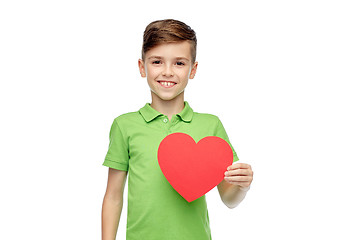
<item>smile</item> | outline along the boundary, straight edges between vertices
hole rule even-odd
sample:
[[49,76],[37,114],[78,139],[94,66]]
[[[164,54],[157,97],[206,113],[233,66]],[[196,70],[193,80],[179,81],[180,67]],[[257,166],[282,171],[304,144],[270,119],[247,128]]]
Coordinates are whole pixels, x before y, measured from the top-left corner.
[[162,81],[158,81],[160,84],[161,85],[166,88],[168,88],[172,87],[177,83],[172,82]]

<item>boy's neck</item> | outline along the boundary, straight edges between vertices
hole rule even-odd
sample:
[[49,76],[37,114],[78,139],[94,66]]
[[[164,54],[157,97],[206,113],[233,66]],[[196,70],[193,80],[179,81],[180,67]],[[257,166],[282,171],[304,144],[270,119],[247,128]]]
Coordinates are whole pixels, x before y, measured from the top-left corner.
[[156,96],[152,93],[152,101],[150,105],[153,108],[159,112],[167,116],[168,116],[169,120],[171,120],[172,116],[181,112],[184,108],[184,96],[183,92],[180,94],[175,98],[171,100],[163,100]]

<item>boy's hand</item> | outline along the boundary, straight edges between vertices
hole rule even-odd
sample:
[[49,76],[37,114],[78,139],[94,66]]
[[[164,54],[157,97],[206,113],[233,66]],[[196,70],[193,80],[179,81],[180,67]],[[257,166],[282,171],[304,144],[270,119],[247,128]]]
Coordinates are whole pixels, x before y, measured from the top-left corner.
[[234,185],[240,186],[239,187],[243,190],[248,190],[250,187],[251,183],[253,179],[253,172],[250,165],[249,164],[241,163],[237,163],[228,167],[226,173],[225,171],[225,176],[224,180]]

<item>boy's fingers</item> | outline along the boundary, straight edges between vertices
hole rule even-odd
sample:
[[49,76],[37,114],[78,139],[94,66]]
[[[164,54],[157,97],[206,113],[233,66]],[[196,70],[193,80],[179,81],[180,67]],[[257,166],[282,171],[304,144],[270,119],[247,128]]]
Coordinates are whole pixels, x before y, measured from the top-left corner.
[[227,170],[242,169],[251,169],[251,166],[249,164],[243,163],[237,163],[230,165],[227,169]]
[[224,177],[231,182],[247,182],[251,180],[252,179],[248,176],[233,176],[229,177]]
[[226,181],[231,184],[238,185],[244,187],[248,187],[250,186],[252,181],[249,177],[245,176],[240,176],[236,177],[225,177],[225,181]]
[[240,186],[242,188],[249,188],[251,183],[253,179],[253,172],[250,165],[249,164],[241,163],[235,163],[227,168],[227,170],[225,174],[224,180],[232,184]]
[[236,169],[234,170],[230,170],[225,172],[225,175],[228,176],[234,176],[236,175],[241,176],[245,176],[252,175],[252,172],[250,170],[246,169]]

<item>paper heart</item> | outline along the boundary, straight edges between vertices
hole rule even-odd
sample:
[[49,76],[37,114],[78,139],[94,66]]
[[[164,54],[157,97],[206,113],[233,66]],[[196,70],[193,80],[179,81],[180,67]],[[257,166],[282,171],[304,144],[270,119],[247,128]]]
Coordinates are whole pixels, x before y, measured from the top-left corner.
[[197,144],[192,137],[184,133],[173,133],[164,138],[161,142],[158,149],[158,163],[165,177],[175,190],[189,202],[193,201],[205,194],[221,182],[224,178],[224,174],[228,166],[232,165],[233,159],[233,153],[231,148],[225,140],[219,137],[213,136],[202,138]]

